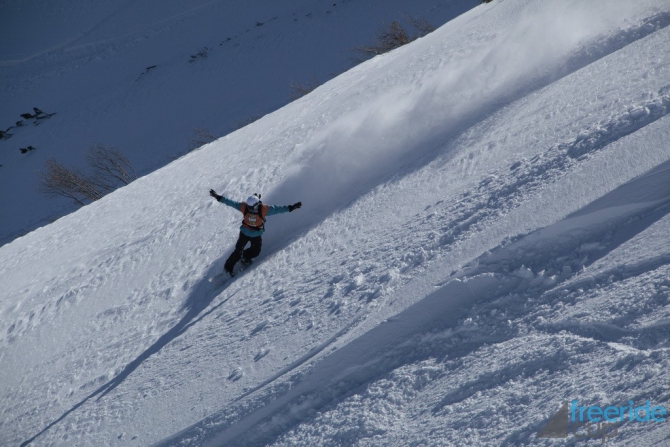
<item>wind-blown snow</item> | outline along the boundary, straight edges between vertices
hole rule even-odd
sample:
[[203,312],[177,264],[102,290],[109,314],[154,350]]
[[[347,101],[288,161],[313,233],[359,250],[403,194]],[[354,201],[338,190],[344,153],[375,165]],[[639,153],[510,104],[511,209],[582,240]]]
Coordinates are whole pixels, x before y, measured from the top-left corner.
[[[0,437],[4,444],[75,445],[545,445],[536,435],[565,401],[576,399],[588,406],[650,401],[666,405],[669,331],[668,236],[670,137],[670,7],[666,2],[497,0],[465,13],[425,38],[349,70],[305,97],[134,182],[99,201],[0,248],[3,290],[0,325],[2,371]],[[221,288],[206,279],[219,272],[235,241],[240,215],[208,197],[209,187],[238,200],[256,190],[273,205],[303,201],[303,209],[268,219],[263,251],[254,266]],[[668,440],[667,423],[623,423],[612,442],[621,445],[661,445]],[[553,442],[562,446],[579,442],[571,435]]]

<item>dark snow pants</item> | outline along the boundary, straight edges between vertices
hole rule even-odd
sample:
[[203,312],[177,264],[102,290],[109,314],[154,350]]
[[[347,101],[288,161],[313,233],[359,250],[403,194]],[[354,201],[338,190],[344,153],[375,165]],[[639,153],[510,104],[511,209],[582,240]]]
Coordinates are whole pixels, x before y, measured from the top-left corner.
[[[262,245],[262,236],[254,237],[249,237],[240,232],[235,248],[227,260],[224,267],[225,271],[231,271],[235,265],[242,257],[246,260],[250,260],[256,257],[260,254]],[[244,248],[249,241],[251,244],[249,248],[245,250]]]

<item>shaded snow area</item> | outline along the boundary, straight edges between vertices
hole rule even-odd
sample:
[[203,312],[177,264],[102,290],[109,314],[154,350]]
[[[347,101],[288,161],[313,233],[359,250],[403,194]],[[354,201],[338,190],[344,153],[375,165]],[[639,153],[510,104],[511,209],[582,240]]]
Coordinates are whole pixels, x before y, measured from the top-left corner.
[[[563,0],[496,0],[469,10],[422,39],[354,67],[308,95],[251,124],[185,156],[90,205],[1,247],[0,350],[0,445],[113,446],[394,446],[601,445],[604,436],[590,435],[583,426],[550,439],[537,437],[566,403],[576,400],[583,406],[670,405],[670,116],[670,4],[663,0]],[[302,209],[268,218],[261,256],[234,279],[217,286],[207,280],[220,272],[236,240],[241,215],[208,197],[209,188],[237,200],[259,191],[267,204],[303,203]],[[668,422],[624,420],[604,439],[608,445],[670,445]]]
[[[280,2],[273,0],[34,0],[28,1],[0,0],[0,136],[0,207],[0,245],[73,211],[77,205],[64,198],[51,199],[39,192],[39,172],[46,170],[46,161],[52,158],[68,167],[86,170],[85,153],[94,143],[114,147],[127,156],[137,172],[142,176],[188,153],[193,148],[227,134],[287,104],[296,93],[292,85],[309,90],[350,69],[360,55],[351,49],[372,44],[381,26],[398,19],[414,34],[409,17],[425,18],[436,28],[478,4],[475,0],[295,0]],[[33,106],[44,112],[37,118],[22,118],[22,114],[34,115]],[[239,146],[238,151],[247,155],[247,148]]]

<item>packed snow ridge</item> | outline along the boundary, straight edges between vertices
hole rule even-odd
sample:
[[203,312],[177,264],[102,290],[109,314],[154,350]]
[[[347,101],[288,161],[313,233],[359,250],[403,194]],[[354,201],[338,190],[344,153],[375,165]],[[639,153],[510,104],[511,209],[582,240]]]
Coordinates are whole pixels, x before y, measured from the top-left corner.
[[[620,445],[668,445],[668,422],[622,420],[609,430],[589,432],[583,425],[568,425],[551,440],[540,436],[569,401],[585,406],[670,405],[667,378],[670,361],[670,26],[670,5],[665,1],[496,0],[469,10],[422,39],[353,68],[300,99],[55,222],[1,247],[0,364],[2,369],[0,439],[2,445],[216,446],[573,445],[579,442]],[[240,215],[209,197],[210,187],[236,200],[260,191],[266,203],[283,205],[303,201],[302,209],[268,218],[261,257],[234,279],[218,286],[207,280],[220,272],[238,234]]]

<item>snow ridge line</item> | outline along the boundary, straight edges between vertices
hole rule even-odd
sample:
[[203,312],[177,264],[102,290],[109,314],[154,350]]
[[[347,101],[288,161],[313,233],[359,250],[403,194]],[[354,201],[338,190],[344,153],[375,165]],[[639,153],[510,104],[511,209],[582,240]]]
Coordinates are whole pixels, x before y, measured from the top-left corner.
[[[607,342],[620,342],[621,338],[628,337],[641,336],[652,337],[657,333],[666,335],[670,326],[670,320],[663,323],[657,323],[633,329],[629,329],[623,328],[617,325],[617,321],[611,323],[597,322],[586,323],[575,321],[567,320],[556,324],[545,326],[544,330],[551,333],[557,333],[561,331],[568,331],[576,335],[596,340]],[[654,349],[650,346],[640,345],[636,342],[637,346],[625,345],[640,350],[649,350]],[[669,348],[661,348],[660,349],[666,350]]]
[[[467,274],[480,274],[488,272],[512,271],[531,268],[535,271],[543,271],[545,276],[559,274],[565,278],[573,276],[573,272],[581,270],[585,266],[590,265],[647,228],[670,212],[670,179],[667,174],[670,164],[667,160],[644,174],[622,185],[556,223],[510,240],[481,256]],[[631,266],[621,266],[622,278],[636,275],[663,265],[670,258],[664,255],[646,260]],[[577,288],[594,280],[594,278],[587,278],[561,288]],[[589,242],[597,240],[595,244]]]
[[[592,276],[587,277],[565,285],[561,285],[561,293],[578,291],[580,289],[584,291],[600,287],[614,281],[619,282],[657,269],[663,266],[670,264],[670,254],[663,254],[632,264],[628,264],[616,267]],[[552,293],[557,295],[557,291]]]
[[598,150],[626,135],[630,134],[668,114],[670,107],[670,85],[666,85],[657,92],[657,97],[635,107],[629,108],[626,113],[622,115],[617,119],[604,123],[593,129],[588,130],[585,134],[580,134],[574,141],[560,146],[559,149],[563,149],[570,158],[578,158]]
[[605,36],[599,39],[577,52],[571,59],[569,65],[585,66],[609,54],[613,53],[670,25],[670,11],[662,11],[651,16],[644,18],[640,24],[632,26],[626,29],[622,29],[611,35]]
[[[480,304],[470,313],[474,315],[498,315],[500,305],[508,309],[515,309],[517,319],[535,307],[528,302],[540,299],[552,306],[570,300],[571,293],[579,291],[583,294],[593,290],[659,270],[658,276],[663,278],[663,273],[670,265],[670,255],[664,254],[645,259],[631,264],[627,263],[581,279],[584,269],[645,230],[670,213],[670,179],[666,176],[670,165],[669,160],[591,203],[578,212],[552,225],[517,238],[480,257],[464,275],[480,275],[486,272],[518,277],[521,281],[511,296]],[[654,349],[657,341],[666,337],[670,323],[658,323],[629,328],[624,327],[638,316],[628,313],[623,317],[607,321],[577,322],[569,320],[559,323],[530,322],[530,326],[538,331],[551,334],[566,330],[578,336],[600,341],[622,343],[622,338],[631,338],[624,344],[634,350]],[[645,201],[646,197],[634,206],[621,206],[622,198],[631,197],[630,191],[654,191],[655,201]],[[659,299],[664,300],[668,281],[655,285]],[[485,326],[496,324],[483,322]]]

